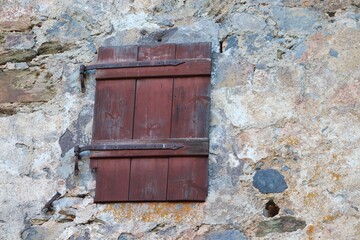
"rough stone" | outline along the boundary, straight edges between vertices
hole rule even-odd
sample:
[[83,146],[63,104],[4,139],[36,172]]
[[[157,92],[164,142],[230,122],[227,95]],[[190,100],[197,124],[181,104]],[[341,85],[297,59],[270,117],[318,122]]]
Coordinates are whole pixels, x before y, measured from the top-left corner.
[[273,169],[268,169],[264,170],[259,170],[255,173],[253,185],[262,193],[280,193],[286,190],[288,187],[286,183],[283,175],[279,172]]
[[2,65],[8,62],[26,62],[30,61],[37,56],[37,52],[33,50],[17,50],[13,51],[9,51],[2,53],[0,53],[0,65]]
[[35,44],[34,37],[33,35],[29,34],[10,34],[6,36],[5,41],[5,49],[9,50],[10,49],[29,49],[33,48]]
[[0,30],[2,31],[6,31],[10,32],[15,31],[26,31],[31,29],[33,25],[32,26],[31,20],[29,16],[24,15],[17,20],[10,20],[0,21]]
[[256,231],[256,236],[261,237],[268,235],[266,234],[274,233],[278,233],[291,232],[296,231],[300,229],[304,229],[306,225],[306,222],[302,220],[299,220],[294,217],[290,216],[281,216],[283,217],[273,219],[268,221],[263,221],[258,224],[258,227]]
[[60,20],[55,22],[54,23],[46,32],[47,37],[51,42],[58,41],[70,43],[72,43],[77,40],[81,40],[86,39],[90,37],[90,33],[89,32],[82,22],[79,21],[73,17],[66,13],[62,14]]
[[331,48],[329,52],[330,56],[335,57],[337,58],[338,56],[338,52],[336,50],[332,49]]
[[294,35],[313,33],[315,29],[316,24],[319,17],[317,13],[313,10],[298,8],[292,8],[274,7],[272,11],[273,16],[279,27],[281,32],[288,33]]
[[241,13],[237,13],[233,14],[230,20],[230,23],[233,31],[238,33],[241,32],[261,32],[265,30],[266,24],[265,20],[260,17],[261,16],[257,16],[247,13],[243,12]]
[[7,69],[12,70],[21,70],[28,69],[29,67],[27,63],[25,62],[21,62],[17,63],[7,62],[6,67]]
[[164,42],[168,42],[169,38],[179,29],[176,28],[171,29],[165,30],[153,32],[149,34],[147,34],[138,42],[143,43],[155,43]]
[[71,45],[64,45],[57,41],[51,41],[53,42],[48,42],[42,43],[38,49],[38,53],[39,55],[48,54],[52,54],[61,53],[70,49],[71,47]]
[[53,85],[46,74],[41,74],[36,71],[25,70],[27,71],[19,70],[9,70],[11,71],[0,72],[1,85],[0,92],[0,103],[21,103],[42,102],[46,102],[50,100],[54,95],[55,91],[52,87]]
[[231,36],[227,38],[226,39],[223,43],[224,46],[222,47],[224,51],[231,49],[231,48],[235,48],[238,47],[238,42],[237,37],[233,35],[234,36]]
[[246,237],[238,230],[226,230],[224,231],[214,232],[206,235],[203,239],[206,240],[242,240],[246,240]]
[[325,12],[343,10],[341,9],[351,8],[352,6],[356,6],[356,0],[332,0],[324,2],[325,1],[309,0],[305,1],[291,0],[284,0],[283,3],[285,6],[292,7],[310,7],[318,9]]
[[128,233],[122,233],[118,238],[118,240],[134,240],[137,238],[133,235]]

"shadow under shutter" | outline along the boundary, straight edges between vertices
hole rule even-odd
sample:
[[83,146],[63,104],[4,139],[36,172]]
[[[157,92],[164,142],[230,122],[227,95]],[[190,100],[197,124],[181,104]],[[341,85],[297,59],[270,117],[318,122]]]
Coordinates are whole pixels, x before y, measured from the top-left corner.
[[91,167],[96,169],[96,185],[95,202],[152,201],[206,201],[208,183],[209,109],[210,99],[209,95],[211,66],[211,43],[194,43],[192,44],[172,44],[108,47],[100,48],[98,56],[98,64],[117,64],[122,67],[105,69],[98,69],[96,73],[96,86],[92,146],[103,146],[92,151],[90,157]]

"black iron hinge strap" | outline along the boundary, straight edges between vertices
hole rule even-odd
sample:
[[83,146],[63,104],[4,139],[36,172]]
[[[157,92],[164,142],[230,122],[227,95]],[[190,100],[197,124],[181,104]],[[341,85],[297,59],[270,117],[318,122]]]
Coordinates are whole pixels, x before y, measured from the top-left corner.
[[128,68],[145,67],[149,67],[170,66],[177,66],[186,62],[182,60],[157,60],[155,61],[140,61],[128,62],[106,63],[101,63],[89,65],[85,66],[86,65],[80,65],[80,76],[81,90],[84,94],[85,90],[85,86],[84,77],[86,71],[100,69],[105,69],[124,68]]
[[84,146],[83,147],[77,146],[74,147],[75,161],[75,175],[78,175],[79,172],[78,161],[81,160],[81,152],[88,151],[96,151],[117,150],[175,150],[185,147],[181,144],[175,143],[149,143],[145,144],[141,143],[132,143],[130,144],[99,144]]

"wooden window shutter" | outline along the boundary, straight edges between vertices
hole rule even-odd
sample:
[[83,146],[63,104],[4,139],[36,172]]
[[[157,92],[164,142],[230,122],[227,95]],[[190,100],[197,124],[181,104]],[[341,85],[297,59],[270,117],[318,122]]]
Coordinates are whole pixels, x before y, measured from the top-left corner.
[[90,155],[90,166],[96,170],[96,183],[95,202],[154,201],[205,201],[207,195],[208,181],[209,116],[209,109],[210,99],[209,95],[211,67],[211,43],[193,43],[191,44],[172,44],[108,47],[100,48],[98,54],[98,64],[106,67],[96,70],[96,86],[92,146],[96,146]]

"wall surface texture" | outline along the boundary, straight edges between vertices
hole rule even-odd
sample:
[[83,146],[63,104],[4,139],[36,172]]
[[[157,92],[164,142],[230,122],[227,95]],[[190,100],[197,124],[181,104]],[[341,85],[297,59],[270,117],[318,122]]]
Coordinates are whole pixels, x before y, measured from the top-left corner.
[[[17,239],[120,239],[208,239],[359,239],[360,233],[360,0],[354,0],[130,0],[0,0],[0,239],[8,240]],[[213,69],[211,83],[211,107],[209,173],[209,193],[205,203],[146,203],[94,204],[95,174],[90,171],[88,158],[80,162],[80,175],[74,177],[73,147],[90,143],[91,135],[95,81],[92,73],[86,79],[87,92],[81,94],[78,80],[80,64],[88,64],[97,60],[97,49],[102,46],[148,43],[184,43],[212,41],[213,51]],[[273,217],[264,207],[271,198],[280,209],[279,214]],[[48,212],[41,210],[57,191],[62,195]]]

